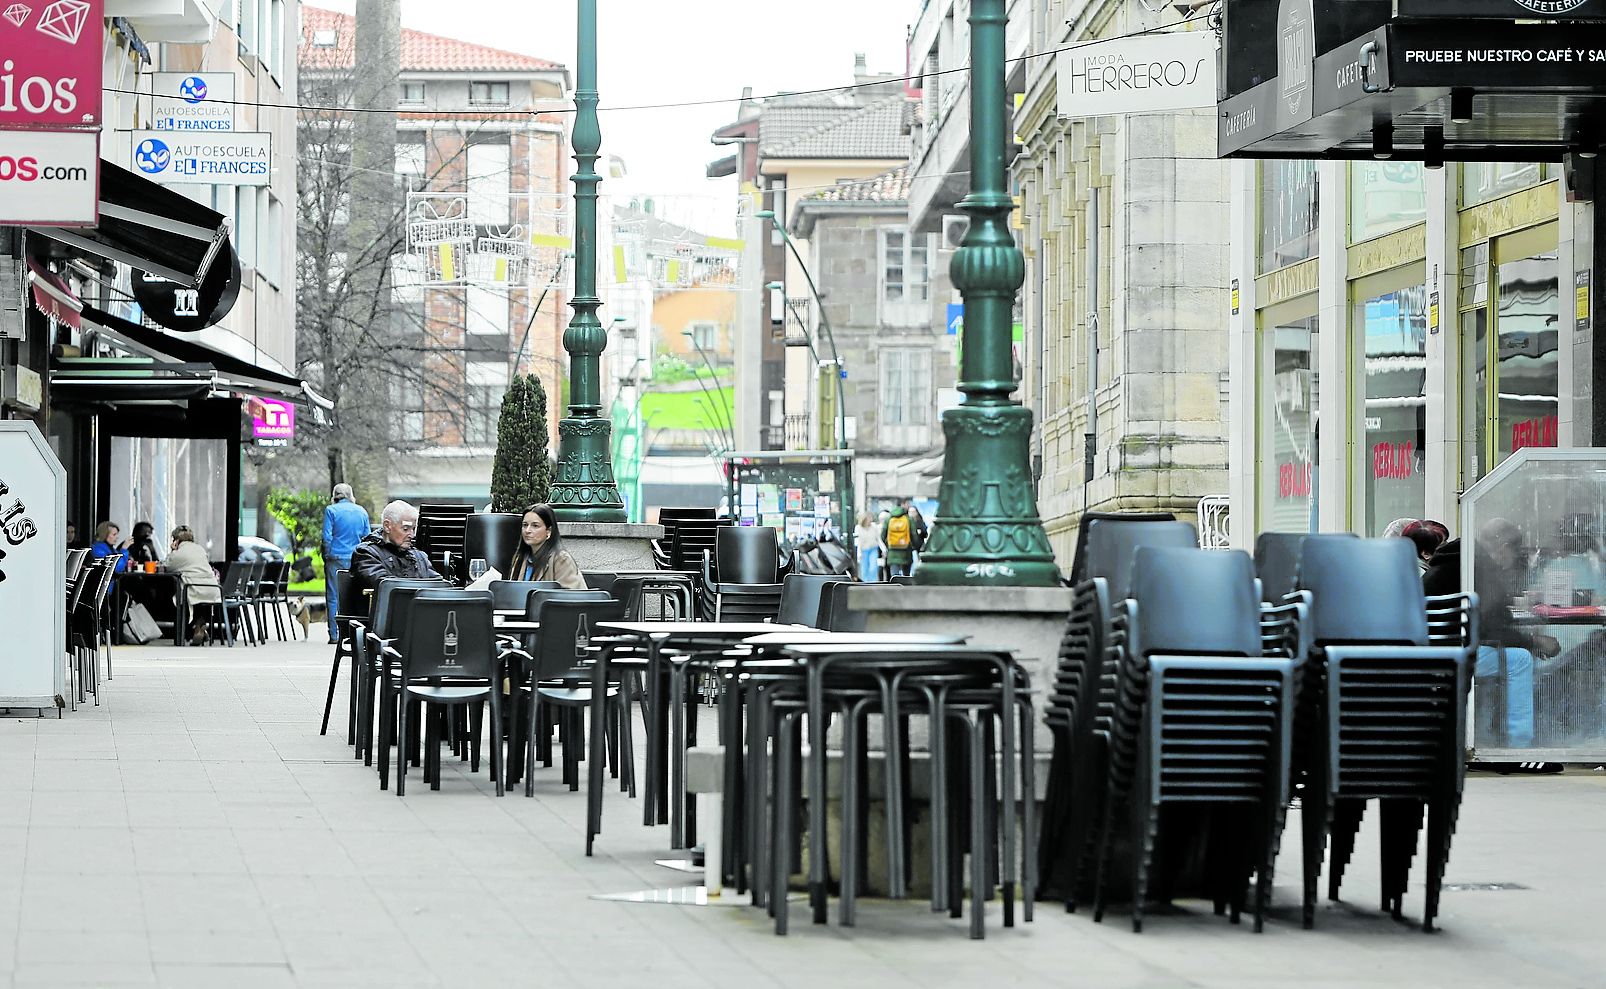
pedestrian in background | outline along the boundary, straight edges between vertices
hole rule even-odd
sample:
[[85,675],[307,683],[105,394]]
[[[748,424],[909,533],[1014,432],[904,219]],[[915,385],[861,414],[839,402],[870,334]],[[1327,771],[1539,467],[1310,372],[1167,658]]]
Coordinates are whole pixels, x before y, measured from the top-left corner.
[[881,528],[880,541],[885,553],[887,574],[889,578],[908,575],[913,565],[915,528],[907,507],[900,504],[893,509]]
[[859,568],[860,579],[864,581],[878,581],[880,577],[879,570],[880,534],[874,518],[867,510],[860,515],[854,536]]
[[369,534],[371,527],[368,512],[355,502],[353,490],[349,484],[343,482],[333,486],[332,503],[325,508],[322,537],[322,546],[330,643],[338,642],[337,628],[334,618],[339,612],[338,584],[335,575],[340,570],[350,570],[352,554],[361,540]]
[[919,561],[920,555],[923,550],[929,534],[929,530],[922,514],[912,499],[905,499],[903,504],[907,511],[911,522],[912,557],[911,562],[911,567]]

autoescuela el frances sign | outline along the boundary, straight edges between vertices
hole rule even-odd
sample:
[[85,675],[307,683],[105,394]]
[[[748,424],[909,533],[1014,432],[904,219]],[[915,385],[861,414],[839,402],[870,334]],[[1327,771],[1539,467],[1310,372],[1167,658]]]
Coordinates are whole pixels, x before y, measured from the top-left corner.
[[181,131],[232,132],[235,128],[235,110],[236,76],[230,72],[159,72],[152,74],[151,109],[150,121],[152,129],[164,131]]
[[162,184],[196,184],[254,186],[268,186],[271,176],[271,150],[270,133],[263,132],[188,133],[180,131],[136,130],[131,132],[133,164],[140,174]]
[[1059,52],[1056,64],[1058,100],[1057,112],[1060,118],[1145,112],[1160,112],[1216,106],[1216,40],[1212,32],[1182,32],[1136,36],[1076,46]]

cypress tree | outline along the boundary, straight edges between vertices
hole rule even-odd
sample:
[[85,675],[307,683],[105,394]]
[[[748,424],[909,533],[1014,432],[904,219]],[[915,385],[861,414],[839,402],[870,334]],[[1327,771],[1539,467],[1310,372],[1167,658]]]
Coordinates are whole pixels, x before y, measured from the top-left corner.
[[548,497],[552,479],[552,467],[548,453],[547,397],[540,378],[532,374],[515,377],[504,396],[499,415],[496,450],[491,484],[493,512],[515,513],[534,503],[544,502]]

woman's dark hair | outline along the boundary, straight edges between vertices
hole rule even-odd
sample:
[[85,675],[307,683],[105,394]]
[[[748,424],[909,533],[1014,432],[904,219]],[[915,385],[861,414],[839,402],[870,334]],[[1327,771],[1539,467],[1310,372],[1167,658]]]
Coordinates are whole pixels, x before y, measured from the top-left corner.
[[154,533],[154,526],[148,521],[136,522],[132,530],[132,539],[134,543],[141,543],[151,539]]
[[[548,564],[561,550],[561,537],[557,519],[550,505],[545,503],[530,505],[520,513],[521,526],[519,542],[513,556],[508,573],[503,578],[509,580],[522,580],[526,564],[532,564],[532,579],[538,579]],[[531,557],[529,548],[522,538],[522,516],[535,513],[549,530],[549,536]]]

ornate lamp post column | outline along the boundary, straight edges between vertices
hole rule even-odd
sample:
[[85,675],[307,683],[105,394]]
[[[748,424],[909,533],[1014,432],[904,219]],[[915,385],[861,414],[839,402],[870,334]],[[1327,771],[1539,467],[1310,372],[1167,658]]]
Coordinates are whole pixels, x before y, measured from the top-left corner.
[[962,295],[965,314],[959,388],[966,398],[943,416],[946,445],[938,518],[914,576],[917,584],[979,586],[1053,585],[1059,574],[1036,505],[1028,458],[1033,413],[1010,397],[1017,387],[1010,348],[1014,299],[1024,279],[1024,260],[1006,224],[1014,203],[1005,186],[1007,138],[1005,54],[1006,0],[971,0],[971,192],[958,206],[971,217],[968,233],[951,264],[951,279]]
[[595,168],[601,143],[596,75],[597,0],[578,0],[578,36],[576,116],[571,136],[577,169],[572,178],[575,189],[575,296],[571,303],[574,313],[562,339],[570,361],[570,393],[567,417],[560,421],[557,472],[549,497],[556,515],[565,522],[624,522],[628,519],[615,480],[610,455],[611,422],[602,413],[599,361],[608,339],[596,313],[601,304],[596,287],[597,189],[601,179]]

